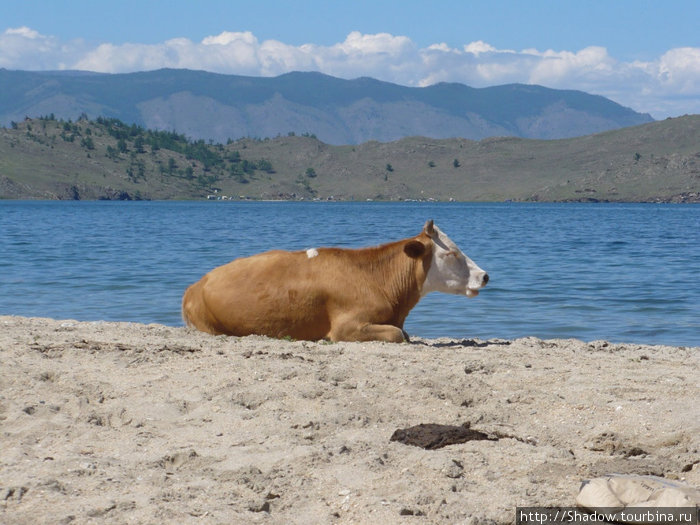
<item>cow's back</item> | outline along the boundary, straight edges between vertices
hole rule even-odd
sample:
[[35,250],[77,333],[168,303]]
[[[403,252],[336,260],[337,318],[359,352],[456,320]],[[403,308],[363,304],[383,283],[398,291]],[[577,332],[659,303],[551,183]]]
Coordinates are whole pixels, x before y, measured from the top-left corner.
[[312,258],[305,252],[271,251],[249,257],[238,259],[214,269],[187,289],[183,297],[182,308],[183,318],[188,325],[209,333],[242,336],[254,334],[312,340],[322,339],[328,335],[330,327],[326,305],[327,299],[323,283],[319,281],[318,265],[325,265],[320,256]]

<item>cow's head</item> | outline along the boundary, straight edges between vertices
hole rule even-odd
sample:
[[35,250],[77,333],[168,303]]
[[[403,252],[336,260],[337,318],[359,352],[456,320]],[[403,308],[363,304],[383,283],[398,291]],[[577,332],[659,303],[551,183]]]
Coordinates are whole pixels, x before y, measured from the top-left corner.
[[[436,291],[475,297],[481,288],[486,285],[489,279],[488,274],[480,268],[456,246],[452,240],[429,220],[416,240],[428,237],[432,250],[425,250],[426,256],[429,252],[431,258],[426,278],[422,288],[421,295]],[[417,256],[422,250],[415,243],[411,249],[410,242],[405,251],[411,256]]]

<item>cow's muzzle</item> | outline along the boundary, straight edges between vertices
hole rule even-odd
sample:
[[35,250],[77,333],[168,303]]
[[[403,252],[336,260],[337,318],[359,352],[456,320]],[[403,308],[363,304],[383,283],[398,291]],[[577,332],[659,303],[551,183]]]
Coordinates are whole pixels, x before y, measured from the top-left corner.
[[488,274],[484,272],[480,279],[476,281],[477,286],[473,287],[468,287],[466,293],[467,297],[471,298],[476,297],[479,293],[479,289],[485,287],[489,280]]

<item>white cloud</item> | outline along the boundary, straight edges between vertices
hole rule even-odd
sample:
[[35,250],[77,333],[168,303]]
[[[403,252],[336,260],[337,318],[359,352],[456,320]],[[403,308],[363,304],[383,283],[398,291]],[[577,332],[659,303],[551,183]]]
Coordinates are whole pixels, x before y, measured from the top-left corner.
[[250,32],[229,32],[225,31],[218,35],[206,37],[202,40],[202,45],[219,45],[226,46],[230,44],[235,44],[242,43],[249,46],[254,46],[258,44],[257,38]]
[[683,47],[670,50],[663,55],[659,61],[657,74],[663,86],[673,92],[681,94],[686,94],[697,95],[699,90],[700,72],[700,48]]
[[64,69],[71,62],[73,57],[85,51],[82,42],[78,40],[62,43],[57,38],[43,35],[27,27],[9,28],[0,34],[0,68],[38,70]]
[[499,51],[487,43],[479,40],[464,46],[464,51],[472,54],[478,57],[480,55],[484,53],[493,53]]
[[[529,79],[532,83],[550,82],[557,83],[562,81],[566,82],[573,77],[586,78],[592,76],[596,77],[605,76],[615,71],[616,62],[607,54],[607,49],[600,47],[588,47],[576,53],[567,51],[561,52],[556,52],[549,50],[543,53],[539,54],[539,60],[530,72]],[[538,56],[532,52],[529,56]]]
[[118,45],[107,43],[89,47],[81,40],[63,42],[55,37],[43,35],[29,27],[7,28],[0,36],[0,67],[33,70],[58,69],[81,69],[111,73],[150,70],[164,67],[198,69],[221,73],[273,76],[296,70],[317,71],[344,78],[366,76],[410,86],[424,86],[440,82],[458,82],[477,87],[508,83],[533,83],[560,89],[578,89],[608,97],[620,103],[660,118],[688,113],[700,113],[700,47],[671,48],[655,60],[644,62],[624,62],[612,57],[604,47],[592,46],[577,50],[539,50],[530,48],[519,51],[497,48],[479,39],[455,49],[442,42],[423,48],[417,47],[410,38],[386,33],[370,34],[352,32],[341,42],[328,46],[310,43],[296,46],[273,40],[260,41],[250,32],[223,32],[195,42],[186,38],[177,38],[154,44],[127,43]]
[[16,35],[30,39],[36,39],[41,38],[41,35],[36,31],[24,26],[17,28],[10,28],[5,31],[5,35]]
[[348,54],[363,56],[382,55],[399,56],[408,51],[412,51],[414,47],[410,39],[401,35],[397,37],[387,33],[382,33],[371,35],[361,34],[358,30],[350,33],[342,44],[336,44],[336,47]]

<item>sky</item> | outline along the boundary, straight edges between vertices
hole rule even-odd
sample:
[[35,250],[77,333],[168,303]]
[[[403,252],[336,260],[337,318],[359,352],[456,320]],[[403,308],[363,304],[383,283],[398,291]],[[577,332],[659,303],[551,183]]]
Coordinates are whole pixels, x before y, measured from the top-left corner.
[[700,113],[700,0],[278,0],[0,0],[0,68],[19,70],[53,70],[74,69],[116,73],[152,70],[165,67],[195,69],[227,74],[275,76],[291,71],[316,71],[346,79],[366,76],[403,85],[419,87],[442,82],[456,82],[478,87],[515,83],[536,84],[558,89],[576,89],[603,96],[657,119]]

